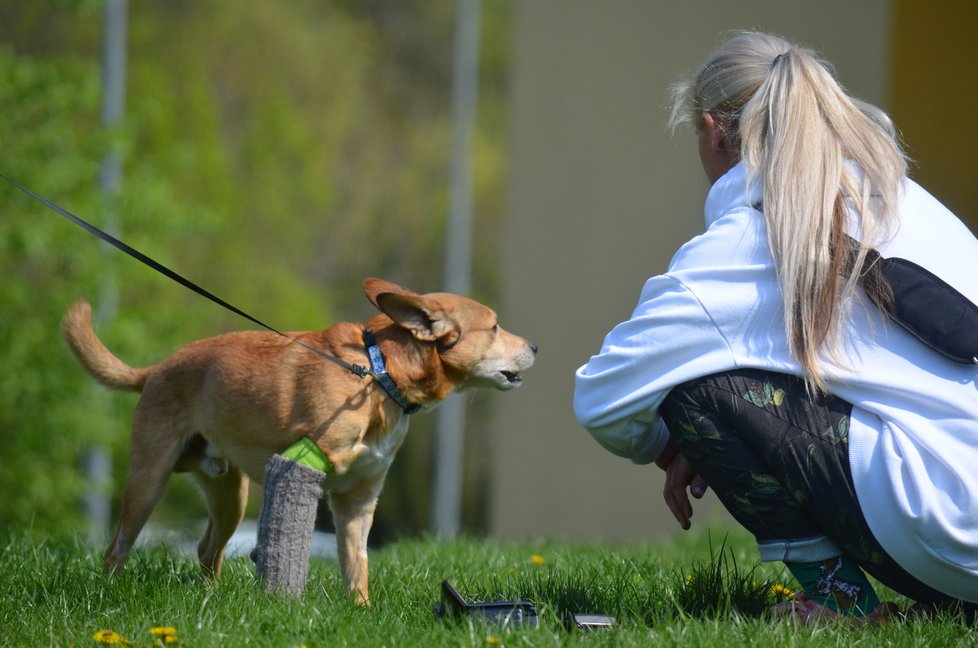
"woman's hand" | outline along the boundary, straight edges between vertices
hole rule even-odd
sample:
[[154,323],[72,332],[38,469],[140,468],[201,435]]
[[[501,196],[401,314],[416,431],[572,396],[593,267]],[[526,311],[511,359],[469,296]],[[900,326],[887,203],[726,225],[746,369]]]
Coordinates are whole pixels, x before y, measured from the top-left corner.
[[682,528],[687,531],[691,525],[692,505],[687,493],[687,486],[692,496],[698,499],[702,498],[708,487],[706,482],[693,468],[681,452],[676,452],[665,467],[666,479],[663,495],[667,505]]

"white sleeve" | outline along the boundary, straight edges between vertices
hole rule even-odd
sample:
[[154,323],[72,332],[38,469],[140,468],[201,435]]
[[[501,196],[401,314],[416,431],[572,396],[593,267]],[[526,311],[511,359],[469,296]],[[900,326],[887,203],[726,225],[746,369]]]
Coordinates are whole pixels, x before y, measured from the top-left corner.
[[637,306],[630,319],[616,326],[606,337],[600,351],[576,372],[574,403],[575,416],[599,443],[614,454],[642,463],[652,462],[667,444],[668,432],[658,416],[658,408],[673,387],[691,379],[736,367],[729,346],[696,296],[672,275],[661,275],[647,280]]

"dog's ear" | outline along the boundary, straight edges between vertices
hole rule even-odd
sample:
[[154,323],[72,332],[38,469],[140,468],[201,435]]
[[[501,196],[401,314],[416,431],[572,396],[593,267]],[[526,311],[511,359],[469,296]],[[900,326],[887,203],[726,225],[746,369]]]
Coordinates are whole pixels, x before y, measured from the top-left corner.
[[421,341],[430,342],[439,341],[450,346],[458,338],[458,332],[455,323],[445,317],[441,309],[429,303],[421,296],[407,296],[394,293],[382,293],[377,296],[378,308],[400,326],[410,331],[415,338]]
[[378,296],[384,293],[389,293],[406,296],[413,296],[417,294],[412,291],[403,287],[381,279],[373,277],[367,277],[363,282],[362,286],[365,294],[371,303],[378,309],[383,311],[378,302]]
[[375,278],[366,278],[363,284],[364,291],[370,301],[381,311],[402,327],[410,331],[415,338],[422,341],[432,342],[439,341],[450,346],[458,337],[458,330],[456,324],[445,316],[441,308],[434,302],[410,290],[384,280]]

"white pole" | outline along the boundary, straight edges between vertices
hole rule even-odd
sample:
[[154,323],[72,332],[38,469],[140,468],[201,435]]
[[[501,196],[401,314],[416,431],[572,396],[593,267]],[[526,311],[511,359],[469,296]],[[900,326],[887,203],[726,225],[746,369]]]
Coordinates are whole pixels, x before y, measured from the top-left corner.
[[[445,260],[445,290],[466,295],[470,290],[472,233],[472,203],[471,174],[472,140],[478,93],[478,77],[480,0],[456,0],[455,37],[453,60],[452,117],[453,131],[450,176],[450,210],[447,226]],[[465,403],[461,396],[452,396],[439,407],[437,419],[434,509],[434,529],[438,537],[447,539],[456,537],[460,529],[463,477]]]
[[[127,0],[106,0],[104,12],[104,31],[102,69],[102,125],[110,130],[121,122],[125,106],[125,84],[127,60]],[[94,446],[85,453],[84,468],[89,485],[85,500],[85,509],[89,525],[88,536],[90,544],[97,546],[103,543],[108,533],[111,516],[111,456],[103,446]],[[111,205],[112,199],[120,190],[122,178],[122,160],[120,151],[113,147],[105,154],[100,175],[100,189],[105,199],[103,204],[110,205],[106,218],[107,230],[114,235],[119,236],[118,219]],[[112,318],[117,310],[118,290],[114,277],[107,276],[100,291],[97,318],[103,322]]]

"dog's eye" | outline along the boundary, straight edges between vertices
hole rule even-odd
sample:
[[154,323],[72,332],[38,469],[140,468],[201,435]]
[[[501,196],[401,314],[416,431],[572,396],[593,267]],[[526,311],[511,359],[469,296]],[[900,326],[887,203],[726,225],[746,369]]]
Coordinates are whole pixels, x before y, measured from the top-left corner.
[[492,333],[497,333],[499,329],[499,327],[498,323],[496,324],[494,324],[491,329]]

